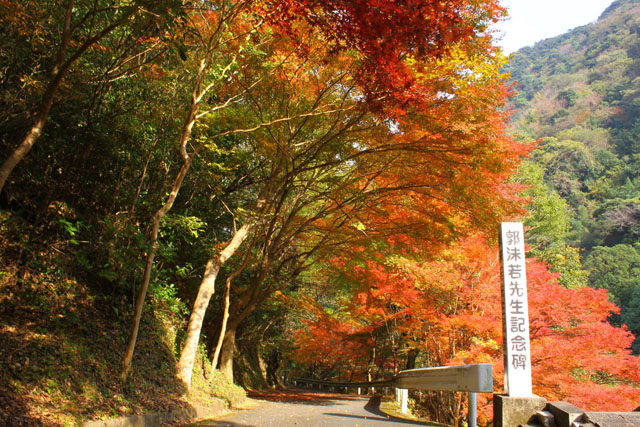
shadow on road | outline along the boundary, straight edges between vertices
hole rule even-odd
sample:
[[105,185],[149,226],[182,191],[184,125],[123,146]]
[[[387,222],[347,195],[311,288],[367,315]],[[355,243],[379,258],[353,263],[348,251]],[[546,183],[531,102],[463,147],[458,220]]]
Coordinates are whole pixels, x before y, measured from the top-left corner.
[[334,393],[330,393],[305,389],[295,389],[275,390],[271,389],[269,390],[249,390],[248,396],[253,399],[274,402],[283,402],[295,404],[301,404],[313,406],[328,406],[333,405],[340,401],[348,401],[367,400],[366,396],[353,395]]
[[334,413],[324,413],[324,415],[342,417],[365,420],[374,420],[380,422],[384,422],[401,423],[405,425],[436,426],[433,424],[410,420],[391,416],[385,413],[380,410],[381,396],[372,396],[364,408],[368,412],[374,415],[374,417],[369,416],[353,415]]
[[355,425],[366,426],[399,425],[428,426],[434,427],[438,424],[415,421],[389,415],[380,410],[381,396],[376,396],[369,398],[363,396],[310,392],[290,389],[283,391],[265,391],[249,393],[254,398],[271,402],[262,404],[256,408],[230,415],[227,419],[209,420],[204,420],[190,427],[249,427],[324,426],[351,426]]

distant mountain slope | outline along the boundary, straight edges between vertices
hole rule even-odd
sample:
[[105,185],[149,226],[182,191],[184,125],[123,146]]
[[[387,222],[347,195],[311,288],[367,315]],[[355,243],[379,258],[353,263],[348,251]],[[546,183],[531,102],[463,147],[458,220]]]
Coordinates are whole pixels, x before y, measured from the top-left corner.
[[[542,171],[548,192],[560,195],[566,202],[571,230],[563,236],[564,242],[580,248],[584,266],[589,272],[589,282],[591,286],[608,288],[623,312],[615,320],[628,324],[636,334],[640,333],[640,25],[640,0],[616,0],[594,23],[577,28],[563,35],[537,43],[516,53],[507,69],[516,83],[517,93],[512,102],[514,108],[513,127],[517,137],[526,140],[541,139],[541,147],[533,153],[533,160]],[[533,241],[545,241],[545,236],[534,236]],[[640,339],[633,347],[640,351]]]
[[[514,101],[521,110],[518,116],[520,133],[532,137],[555,136],[560,132],[580,126],[586,129],[607,129],[614,130],[632,127],[640,112],[640,105],[637,101],[640,94],[640,0],[620,0],[613,3],[602,15],[596,23],[577,28],[563,35],[537,43],[534,47],[527,47],[516,53],[508,69],[518,84],[519,94]],[[622,142],[614,135],[610,135],[606,132],[596,133],[584,140],[594,148],[605,148],[608,142]]]

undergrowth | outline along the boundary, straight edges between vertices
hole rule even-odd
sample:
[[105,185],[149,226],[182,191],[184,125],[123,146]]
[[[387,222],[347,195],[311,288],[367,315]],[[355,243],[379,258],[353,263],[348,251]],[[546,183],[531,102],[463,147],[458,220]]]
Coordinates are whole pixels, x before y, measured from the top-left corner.
[[[184,330],[185,314],[175,306],[180,302],[151,294],[147,301],[133,363],[132,373],[126,382],[120,381],[119,372],[129,333],[132,309],[132,298],[107,288],[87,283],[86,278],[76,276],[72,267],[74,244],[67,240],[51,239],[21,220],[19,216],[0,211],[0,426],[75,425],[88,420],[144,413],[167,412],[195,404],[204,405],[211,403],[217,394],[231,405],[235,405],[241,393],[235,386],[220,386],[220,379],[216,375],[214,381],[206,380],[202,369],[195,369],[192,390],[188,397],[174,374],[180,342],[179,332]],[[201,353],[197,366],[209,365]]]

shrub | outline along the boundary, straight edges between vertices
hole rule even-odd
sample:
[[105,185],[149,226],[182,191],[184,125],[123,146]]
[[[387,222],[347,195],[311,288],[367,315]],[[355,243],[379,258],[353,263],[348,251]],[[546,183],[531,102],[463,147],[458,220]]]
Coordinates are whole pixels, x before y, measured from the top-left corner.
[[211,385],[211,394],[224,400],[228,403],[230,407],[236,407],[242,404],[246,398],[246,391],[241,387],[228,380],[219,370],[215,370],[212,375],[210,383]]

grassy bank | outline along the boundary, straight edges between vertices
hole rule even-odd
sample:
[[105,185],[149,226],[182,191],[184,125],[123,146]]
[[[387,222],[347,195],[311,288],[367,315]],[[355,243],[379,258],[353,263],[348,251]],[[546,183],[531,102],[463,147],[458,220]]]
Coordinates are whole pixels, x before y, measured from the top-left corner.
[[119,373],[130,326],[131,296],[122,295],[102,283],[95,284],[75,275],[74,243],[57,237],[46,231],[35,229],[15,215],[2,211],[0,224],[0,425],[75,425],[87,420],[137,414],[170,411],[195,405],[207,405],[214,399],[226,398],[227,403],[243,398],[243,391],[207,371],[209,365],[201,353],[195,370],[192,390],[188,396],[175,376],[175,365],[185,319],[183,310],[176,310],[175,303],[153,296],[149,298],[143,318],[132,374],[125,383],[120,380]]

